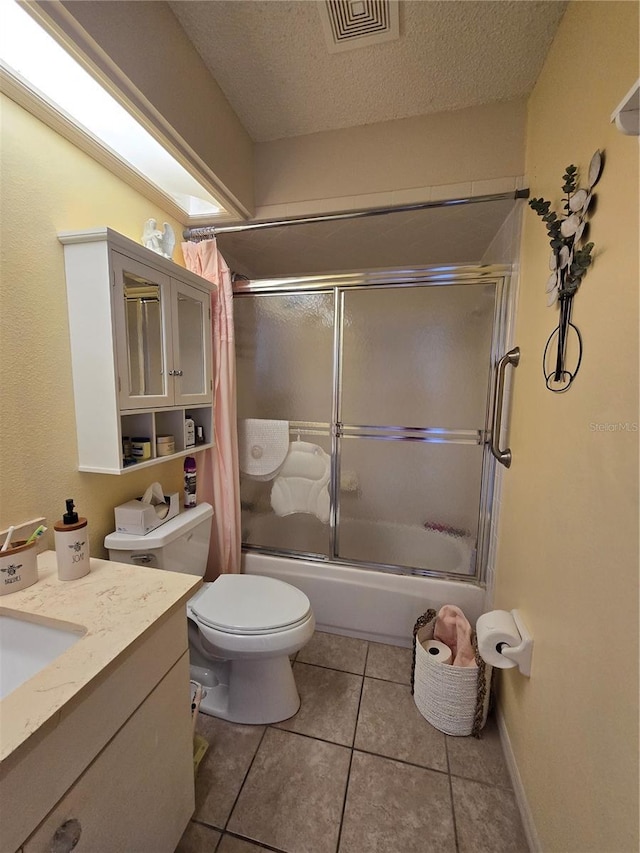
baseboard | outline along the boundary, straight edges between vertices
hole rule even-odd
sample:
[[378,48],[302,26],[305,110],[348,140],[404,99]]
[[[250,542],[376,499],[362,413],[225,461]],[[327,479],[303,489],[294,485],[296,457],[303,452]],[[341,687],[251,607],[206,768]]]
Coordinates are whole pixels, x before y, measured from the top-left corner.
[[544,853],[539,839],[525,792],[521,777],[519,772],[502,712],[499,705],[496,709],[496,715],[502,747],[512,783],[526,838],[531,853]]

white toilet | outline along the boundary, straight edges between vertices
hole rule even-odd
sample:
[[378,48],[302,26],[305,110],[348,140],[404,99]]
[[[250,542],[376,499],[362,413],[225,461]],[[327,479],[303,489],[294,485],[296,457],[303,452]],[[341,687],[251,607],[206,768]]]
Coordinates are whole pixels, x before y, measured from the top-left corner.
[[[200,709],[208,714],[238,723],[263,724],[281,721],[295,715],[300,705],[289,658],[311,638],[315,627],[315,619],[307,596],[297,588],[276,579],[250,575],[226,574],[203,586],[187,603],[191,668],[191,676],[205,687]],[[185,511],[144,536],[111,532],[104,540],[111,560],[203,576],[206,568],[213,509],[209,504],[204,503]]]

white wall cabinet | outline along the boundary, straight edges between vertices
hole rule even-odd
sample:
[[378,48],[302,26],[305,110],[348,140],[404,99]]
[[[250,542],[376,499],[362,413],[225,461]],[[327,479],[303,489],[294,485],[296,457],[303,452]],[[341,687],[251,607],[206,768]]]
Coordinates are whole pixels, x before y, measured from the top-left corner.
[[[119,474],[167,460],[156,455],[156,438],[160,435],[174,435],[176,457],[213,444],[211,325],[210,298],[213,284],[107,228],[88,231],[63,233],[58,236],[64,247],[79,462],[79,471]],[[149,438],[152,458],[133,465],[124,464],[123,438]],[[184,417],[191,417],[202,430],[205,442],[192,449],[185,446]]]

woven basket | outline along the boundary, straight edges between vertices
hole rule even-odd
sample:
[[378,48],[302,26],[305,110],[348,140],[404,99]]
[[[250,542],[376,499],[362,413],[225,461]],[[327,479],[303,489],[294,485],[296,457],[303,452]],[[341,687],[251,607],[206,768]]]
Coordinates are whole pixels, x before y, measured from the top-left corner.
[[447,735],[480,737],[480,731],[484,727],[488,712],[492,667],[486,664],[479,656],[474,634],[473,643],[476,655],[477,668],[454,666],[437,661],[426,650],[423,645],[433,638],[436,615],[435,610],[429,610],[418,621],[414,629],[414,662],[412,676],[412,690],[417,708],[430,724]]

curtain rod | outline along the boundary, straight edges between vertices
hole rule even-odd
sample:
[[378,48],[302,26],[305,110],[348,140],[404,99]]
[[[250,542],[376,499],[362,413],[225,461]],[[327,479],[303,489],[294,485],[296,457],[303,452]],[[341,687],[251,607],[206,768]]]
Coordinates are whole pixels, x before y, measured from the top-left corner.
[[376,208],[363,209],[316,215],[296,217],[288,219],[255,221],[238,225],[222,226],[206,226],[187,228],[183,231],[183,239],[188,240],[210,239],[220,234],[233,233],[293,225],[325,222],[341,220],[363,218],[399,212],[405,212],[502,200],[513,200],[529,198],[529,188],[509,192],[437,201],[433,201]]

